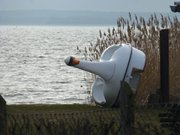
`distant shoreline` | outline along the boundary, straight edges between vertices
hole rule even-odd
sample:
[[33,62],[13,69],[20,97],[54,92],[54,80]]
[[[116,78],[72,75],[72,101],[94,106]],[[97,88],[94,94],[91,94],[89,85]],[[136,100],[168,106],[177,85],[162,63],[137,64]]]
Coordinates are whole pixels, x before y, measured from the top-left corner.
[[[44,10],[14,10],[10,11],[0,10],[0,25],[49,25],[54,25],[71,26],[69,25],[78,26],[94,26],[98,25],[103,26],[116,25],[116,22],[119,17],[129,18],[129,12],[104,12],[96,11],[98,12],[92,11],[72,11]],[[132,17],[135,13],[137,16],[141,16],[145,18],[149,18],[151,14],[155,14],[152,12],[134,12],[130,14],[132,14]],[[158,14],[170,15],[174,15],[176,14],[170,13],[155,13]]]

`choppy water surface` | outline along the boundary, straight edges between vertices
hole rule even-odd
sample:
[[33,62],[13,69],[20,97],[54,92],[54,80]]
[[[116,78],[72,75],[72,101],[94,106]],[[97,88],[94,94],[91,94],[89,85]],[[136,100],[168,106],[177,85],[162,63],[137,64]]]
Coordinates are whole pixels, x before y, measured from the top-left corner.
[[63,27],[31,26],[0,26],[0,94],[4,97],[8,104],[31,103],[58,103],[62,104],[67,103],[87,103],[89,94],[87,91],[87,86],[85,78],[85,72],[71,67],[66,66],[64,63],[64,57],[71,55],[76,56],[82,58],[82,54],[78,54],[76,48],[78,45],[81,49],[88,45],[92,42],[95,42],[98,35],[100,29],[105,31],[108,28],[102,27],[73,27],[75,26],[67,27]]

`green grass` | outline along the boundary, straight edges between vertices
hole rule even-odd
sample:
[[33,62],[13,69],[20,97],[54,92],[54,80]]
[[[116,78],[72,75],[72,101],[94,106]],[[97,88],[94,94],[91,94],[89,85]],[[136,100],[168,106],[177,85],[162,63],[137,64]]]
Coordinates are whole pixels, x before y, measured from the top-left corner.
[[101,107],[93,105],[83,104],[23,104],[21,105],[7,105],[7,112],[11,113],[18,112],[59,112],[80,111],[86,111],[90,110],[101,109]]

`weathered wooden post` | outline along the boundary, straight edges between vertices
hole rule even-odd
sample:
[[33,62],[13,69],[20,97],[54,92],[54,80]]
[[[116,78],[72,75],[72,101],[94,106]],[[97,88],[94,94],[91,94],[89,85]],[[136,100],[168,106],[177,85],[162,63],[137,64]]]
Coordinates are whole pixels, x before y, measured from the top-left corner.
[[6,107],[6,102],[0,94],[0,135],[7,135],[7,122]]
[[160,85],[161,95],[162,103],[168,103],[169,101],[169,29],[162,29],[160,32]]
[[121,117],[120,122],[121,127],[120,130],[120,135],[129,135],[133,134],[134,121],[135,117],[135,104],[134,95],[132,90],[128,83],[124,81],[122,81],[121,84],[120,101],[120,119]]

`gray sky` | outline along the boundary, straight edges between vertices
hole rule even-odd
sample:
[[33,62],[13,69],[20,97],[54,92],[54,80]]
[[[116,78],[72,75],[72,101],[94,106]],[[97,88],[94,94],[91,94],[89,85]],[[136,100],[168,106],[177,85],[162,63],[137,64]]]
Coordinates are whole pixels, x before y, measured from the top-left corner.
[[91,11],[125,11],[132,12],[137,11],[150,12],[148,11],[155,12],[170,12],[170,10],[169,6],[174,4],[174,0],[0,0],[0,10],[9,10],[34,9],[38,9],[57,10],[78,10],[82,11],[86,10]]

